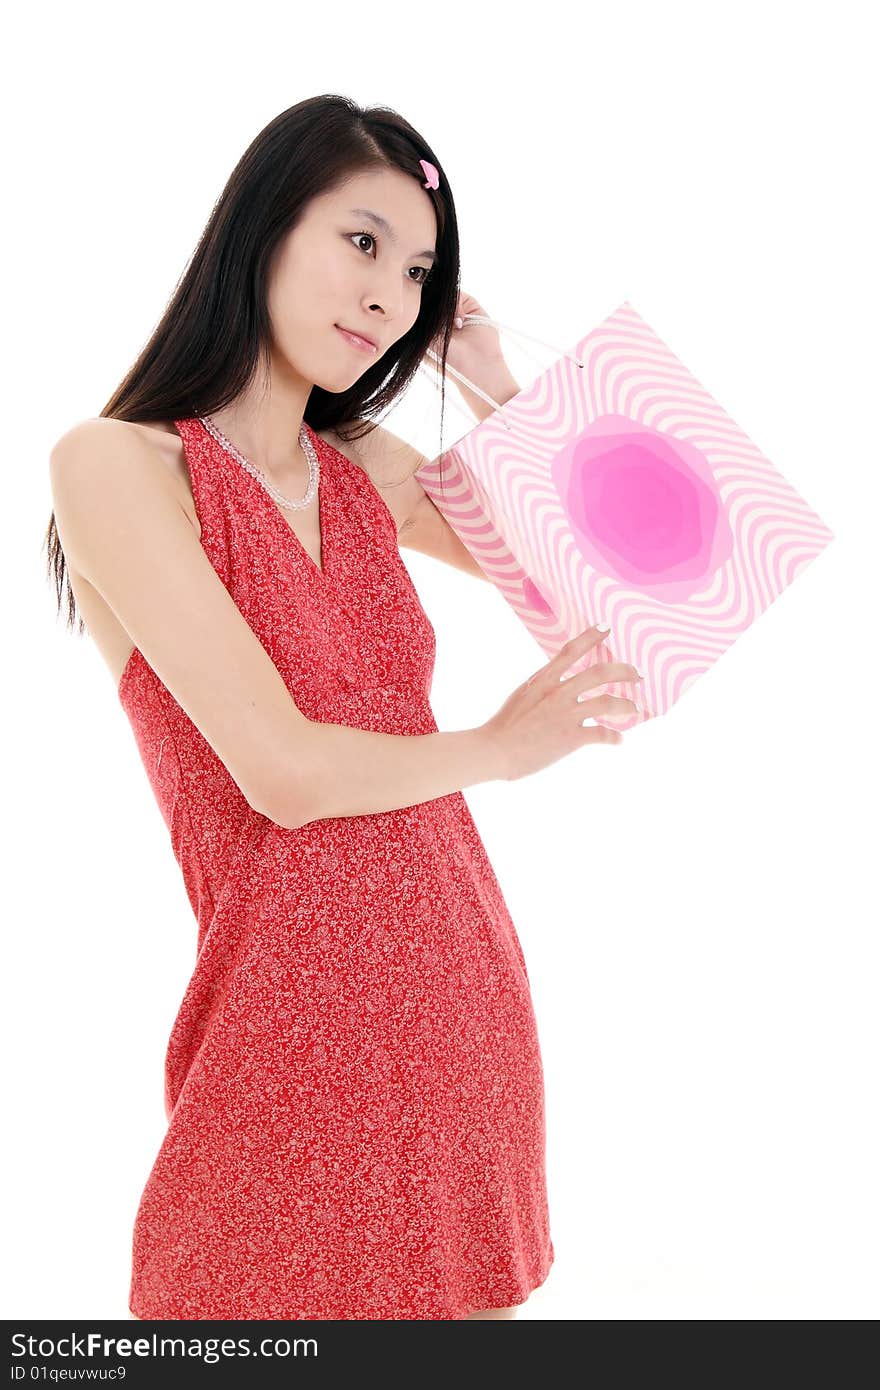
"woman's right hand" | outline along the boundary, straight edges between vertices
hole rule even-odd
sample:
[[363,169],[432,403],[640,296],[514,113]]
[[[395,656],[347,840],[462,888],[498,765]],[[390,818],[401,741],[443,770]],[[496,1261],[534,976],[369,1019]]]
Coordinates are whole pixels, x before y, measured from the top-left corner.
[[578,702],[578,696],[600,685],[622,681],[635,682],[643,679],[635,667],[624,663],[596,664],[563,680],[563,675],[589,651],[607,637],[607,631],[592,626],[566,643],[556,655],[515,690],[502,707],[482,728],[491,739],[498,753],[502,780],[517,780],[544,768],[588,743],[622,743],[622,733],[601,725],[584,727],[582,720],[603,715],[630,714],[638,709],[633,701],[606,693],[584,702]]

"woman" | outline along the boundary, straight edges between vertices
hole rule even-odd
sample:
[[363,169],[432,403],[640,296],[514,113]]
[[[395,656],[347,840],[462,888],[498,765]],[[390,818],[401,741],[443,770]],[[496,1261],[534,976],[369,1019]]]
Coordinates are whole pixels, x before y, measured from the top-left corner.
[[[446,357],[460,305],[458,240],[452,195],[425,141],[397,114],[328,95],[301,102],[272,121],[242,156],[154,335],[100,417],[74,426],[52,450],[53,515],[48,536],[60,601],[63,576],[112,672],[197,917],[197,961],[169,1039],[164,1073],[168,1130],[142,1193],[133,1234],[130,1312],[137,1318],[506,1318],[546,1277],[553,1259],[544,1179],[544,1078],[522,947],[461,790],[484,780],[525,776],[587,743],[621,741],[601,725],[585,729],[578,692],[636,674],[630,666],[596,666],[568,686],[560,678],[600,637],[592,628],[519,689],[485,726],[441,735],[429,706],[435,636],[397,549],[400,538],[470,569],[474,565],[412,476],[421,457],[369,420],[401,394],[432,345]],[[504,362],[486,328],[455,363],[497,399]],[[631,703],[603,695],[590,706],[597,715]]]

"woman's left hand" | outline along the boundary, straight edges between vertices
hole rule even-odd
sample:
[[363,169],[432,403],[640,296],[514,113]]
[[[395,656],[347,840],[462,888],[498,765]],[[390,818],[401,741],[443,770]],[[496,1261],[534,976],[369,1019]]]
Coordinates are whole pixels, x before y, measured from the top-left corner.
[[[491,383],[497,379],[499,372],[507,368],[501,348],[498,331],[492,325],[463,323],[461,327],[454,324],[447,353],[447,364],[485,390],[485,383]],[[459,295],[456,310],[456,319],[463,320],[469,314],[491,317],[478,301],[472,296],[463,292]],[[439,374],[439,364],[426,354],[424,362]],[[431,350],[440,358],[441,345],[438,339],[431,344]]]

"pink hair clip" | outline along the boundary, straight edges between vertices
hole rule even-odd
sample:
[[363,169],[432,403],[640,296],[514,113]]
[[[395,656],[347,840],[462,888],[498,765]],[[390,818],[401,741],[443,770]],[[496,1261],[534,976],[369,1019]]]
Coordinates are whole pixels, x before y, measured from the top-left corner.
[[439,175],[435,166],[424,159],[419,161],[428,181],[422,187],[437,189],[439,185]]

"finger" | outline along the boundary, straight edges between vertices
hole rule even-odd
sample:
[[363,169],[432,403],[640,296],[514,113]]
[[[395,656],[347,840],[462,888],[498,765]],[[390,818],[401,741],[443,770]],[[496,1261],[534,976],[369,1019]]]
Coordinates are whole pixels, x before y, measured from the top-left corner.
[[600,724],[583,727],[583,744],[605,743],[612,744],[619,744],[624,740],[621,732]]
[[607,637],[611,630],[594,625],[589,627],[566,642],[554,658],[555,663],[570,655],[576,658],[579,653],[588,649],[599,641]]
[[575,673],[579,680],[579,691],[584,692],[602,686],[616,683],[629,684],[641,683],[645,678],[634,666],[624,663],[603,663]]
[[530,687],[538,678],[550,683],[558,681],[561,675],[577,662],[582,656],[606,638],[610,630],[591,626],[564,644],[558,653],[539,669],[524,683]]
[[641,713],[640,707],[632,699],[607,693],[598,696],[594,696],[584,691],[580,691],[575,699],[580,708],[578,712],[582,718],[596,718],[598,713],[612,716],[619,712],[624,718],[633,713]]
[[593,626],[573,638],[563,646],[550,664],[555,676],[565,678],[567,673],[587,656],[591,650],[605,641],[611,629],[605,629]]

